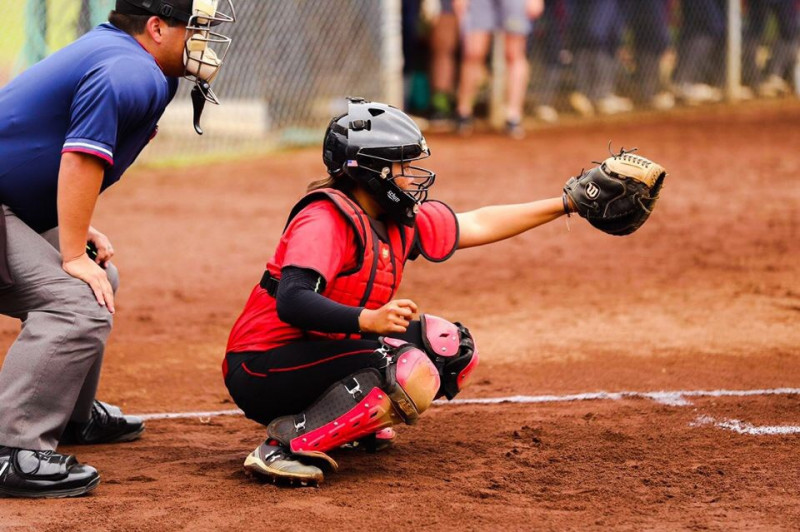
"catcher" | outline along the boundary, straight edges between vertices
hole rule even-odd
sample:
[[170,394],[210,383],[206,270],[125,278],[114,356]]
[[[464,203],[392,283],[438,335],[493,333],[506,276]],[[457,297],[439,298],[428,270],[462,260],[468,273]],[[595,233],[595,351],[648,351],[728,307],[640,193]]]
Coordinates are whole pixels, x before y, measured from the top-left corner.
[[399,109],[351,97],[347,114],[332,119],[325,134],[322,155],[329,177],[310,184],[309,191],[292,210],[276,250],[230,334],[223,370],[226,387],[247,417],[267,426],[267,438],[243,462],[247,471],[297,485],[317,484],[323,480],[322,466],[338,467],[327,451],[346,445],[378,450],[394,443],[394,423],[413,424],[438,396],[452,399],[466,386],[479,361],[478,349],[468,329],[459,323],[421,313],[413,300],[396,298],[406,261],[421,257],[437,263],[448,259],[456,250],[495,242],[518,234],[576,211],[596,226],[613,234],[627,234],[640,226],[650,214],[665,173],[663,168],[643,158],[623,152],[567,183],[562,196],[521,204],[484,207],[459,214],[440,201],[427,199],[436,174],[415,164],[431,154],[417,125]]

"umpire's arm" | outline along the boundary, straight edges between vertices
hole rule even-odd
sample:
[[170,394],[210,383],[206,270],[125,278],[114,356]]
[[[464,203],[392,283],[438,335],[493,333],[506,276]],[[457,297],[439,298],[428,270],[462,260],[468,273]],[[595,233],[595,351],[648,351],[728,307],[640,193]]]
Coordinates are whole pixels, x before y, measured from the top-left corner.
[[99,304],[107,306],[110,312],[114,313],[114,300],[113,291],[105,271],[86,254],[86,243],[91,220],[104,177],[105,163],[97,157],[79,152],[64,152],[62,156],[59,174],[57,199],[60,249],[62,258],[62,266],[67,273],[89,284]]

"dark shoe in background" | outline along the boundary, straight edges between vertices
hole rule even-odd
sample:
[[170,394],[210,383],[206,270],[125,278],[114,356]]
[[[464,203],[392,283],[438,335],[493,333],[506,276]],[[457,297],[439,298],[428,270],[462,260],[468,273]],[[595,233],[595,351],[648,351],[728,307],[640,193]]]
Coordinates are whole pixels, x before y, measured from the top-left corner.
[[144,422],[140,417],[124,415],[118,407],[99,401],[95,400],[92,409],[90,420],[85,423],[69,422],[60,440],[59,445],[92,444],[100,444],[132,441],[139,438],[144,430]]
[[520,121],[516,121],[508,120],[505,124],[505,134],[511,138],[518,140],[524,139],[526,135],[525,131]]
[[474,121],[472,116],[460,116],[460,114],[457,118],[456,129],[457,134],[463,136],[467,136],[471,135],[474,131]]

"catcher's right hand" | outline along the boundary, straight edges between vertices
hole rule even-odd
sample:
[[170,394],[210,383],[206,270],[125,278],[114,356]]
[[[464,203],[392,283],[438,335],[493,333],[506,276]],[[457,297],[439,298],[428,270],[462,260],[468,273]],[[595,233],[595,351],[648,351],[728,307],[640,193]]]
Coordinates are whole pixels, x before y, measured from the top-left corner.
[[619,154],[613,155],[594,168],[568,180],[564,188],[564,205],[566,211],[570,202],[576,211],[595,227],[609,234],[620,236],[629,234],[637,230],[648,218],[653,209],[667,173],[663,167],[641,156],[633,155],[631,151],[621,150]]

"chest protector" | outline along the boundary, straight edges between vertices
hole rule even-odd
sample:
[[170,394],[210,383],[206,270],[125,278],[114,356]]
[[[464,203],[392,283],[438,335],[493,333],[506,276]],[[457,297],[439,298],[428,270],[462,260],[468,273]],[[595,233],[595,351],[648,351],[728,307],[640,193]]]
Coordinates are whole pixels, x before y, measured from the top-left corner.
[[[369,218],[359,205],[342,192],[334,189],[320,189],[305,196],[291,211],[286,227],[302,209],[316,201],[331,201],[352,227],[356,237],[356,262],[350,269],[341,272],[333,279],[329,281],[322,295],[342,304],[377,309],[391,300],[394,296],[401,282],[404,265],[413,247],[415,228],[392,223],[386,225],[388,242],[382,240],[372,225]],[[280,272],[269,272],[274,276],[278,276]]]

